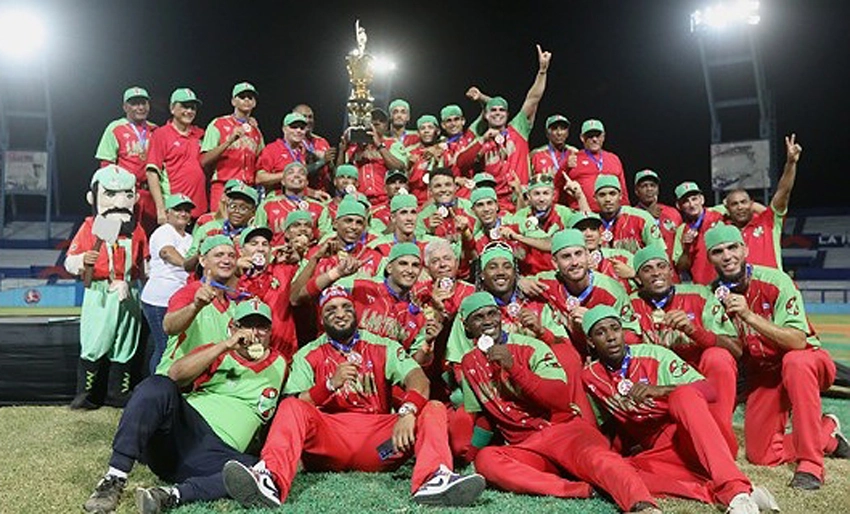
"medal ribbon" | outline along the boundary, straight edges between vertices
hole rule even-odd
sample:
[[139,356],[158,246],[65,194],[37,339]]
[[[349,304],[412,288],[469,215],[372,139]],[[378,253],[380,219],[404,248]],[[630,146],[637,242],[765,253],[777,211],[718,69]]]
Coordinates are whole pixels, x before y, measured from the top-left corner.
[[353,348],[359,341],[359,333],[355,332],[350,343],[346,344],[335,340],[329,336],[327,336],[327,342],[336,349],[344,353],[350,353]]
[[408,291],[405,293],[399,294],[394,291],[390,286],[388,282],[388,278],[385,278],[383,282],[385,288],[390,295],[398,302],[404,302],[408,305],[407,309],[410,314],[415,315],[420,312],[420,308],[410,301],[410,292]]
[[234,300],[240,300],[250,298],[252,295],[246,292],[236,290],[222,283],[215,280],[211,280],[208,282],[206,277],[201,277],[200,282],[205,284],[208,283],[212,287],[224,291],[225,293],[229,293],[229,297]]
[[142,152],[146,152],[147,142],[148,126],[144,121],[142,130],[139,130],[136,124],[131,122],[130,125],[131,128],[134,132],[142,148]]
[[650,298],[651,303],[653,304],[656,309],[663,309],[669,302],[672,298],[675,293],[675,288],[673,285],[670,290],[666,294],[664,297],[659,300],[657,300]]
[[606,230],[613,233],[614,232],[610,229],[616,222],[618,218],[619,213],[619,209],[618,211],[613,217],[610,221],[606,221],[605,219],[600,217],[601,218],[604,229]]
[[[741,282],[726,282],[721,279],[718,279],[719,284],[726,287],[731,291],[733,291],[741,285]],[[746,278],[751,278],[753,269],[751,264],[746,264]]]
[[292,157],[297,161],[304,163],[301,150],[294,150],[286,140],[285,138],[279,139],[282,141]]
[[[624,356],[619,370],[617,370],[617,374],[623,379],[626,379],[626,377],[630,363],[631,355],[629,344],[625,344],[625,349]],[[605,367],[612,371],[614,371],[607,366]]]
[[601,150],[600,153],[600,157],[597,159],[591,152],[586,149],[584,151],[589,158],[595,163],[598,170],[602,172],[603,166],[603,156]]
[[699,231],[703,222],[706,211],[704,208],[701,213],[697,219],[694,223],[688,223],[688,227],[691,229]]
[[548,145],[549,153],[551,157],[556,166],[555,167],[556,171],[560,169],[561,164],[564,159],[570,152],[566,149],[561,152],[557,152],[561,155],[556,154],[556,151],[553,145],[550,142]]
[[589,279],[589,283],[587,287],[576,297],[571,294],[567,289],[565,285],[561,287],[563,287],[565,292],[568,299],[572,298],[576,298],[580,304],[584,302],[591,293],[593,289],[593,272],[590,270],[588,270]]
[[518,293],[517,293],[516,289],[515,289],[509,301],[506,302],[502,300],[498,297],[494,295],[493,297],[496,303],[499,307],[504,307],[512,303],[518,303],[517,300]]

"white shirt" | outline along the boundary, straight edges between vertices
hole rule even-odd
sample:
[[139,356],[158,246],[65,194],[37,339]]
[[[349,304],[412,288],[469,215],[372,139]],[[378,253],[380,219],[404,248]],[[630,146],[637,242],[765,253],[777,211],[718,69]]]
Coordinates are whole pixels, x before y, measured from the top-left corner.
[[182,237],[171,224],[164,224],[156,229],[152,234],[149,243],[150,255],[149,278],[141,294],[141,300],[147,304],[162,307],[167,307],[170,297],[187,282],[188,274],[182,267],[171,264],[161,258],[160,253],[165,246],[173,246],[181,256],[185,257],[193,239],[190,233],[185,233]]

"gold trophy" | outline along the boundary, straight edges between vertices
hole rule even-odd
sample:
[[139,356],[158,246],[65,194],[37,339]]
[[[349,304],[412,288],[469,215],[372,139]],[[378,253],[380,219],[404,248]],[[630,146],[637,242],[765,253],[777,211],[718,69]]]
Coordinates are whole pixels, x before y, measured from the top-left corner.
[[355,23],[357,47],[346,56],[347,68],[352,88],[347,104],[349,131],[349,141],[356,143],[367,143],[373,139],[366,132],[371,129],[371,114],[374,98],[370,95],[369,87],[374,77],[373,62],[373,56],[366,52],[367,35],[365,29],[359,25],[359,19]]

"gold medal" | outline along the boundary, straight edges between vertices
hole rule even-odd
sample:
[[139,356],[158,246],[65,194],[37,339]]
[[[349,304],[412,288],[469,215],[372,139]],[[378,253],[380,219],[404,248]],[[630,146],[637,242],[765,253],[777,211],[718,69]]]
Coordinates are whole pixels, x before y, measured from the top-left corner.
[[665,311],[661,309],[656,309],[652,311],[651,316],[652,320],[654,324],[659,325],[663,322],[665,315]]

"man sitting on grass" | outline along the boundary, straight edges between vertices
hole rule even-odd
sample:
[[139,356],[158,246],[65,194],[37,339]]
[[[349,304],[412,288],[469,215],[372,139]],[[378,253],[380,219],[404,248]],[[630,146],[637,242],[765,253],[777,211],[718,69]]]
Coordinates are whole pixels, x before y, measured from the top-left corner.
[[[124,410],[113,440],[113,450],[108,470],[82,508],[87,512],[108,513],[115,511],[131,470],[136,460],[145,463],[161,480],[178,484],[172,487],[140,488],[136,490],[136,504],[141,514],[157,514],[177,505],[197,501],[209,501],[227,496],[220,470],[229,459],[252,465],[257,458],[244,453],[259,428],[273,416],[286,371],[285,359],[277,352],[269,349],[272,321],[270,307],[257,299],[251,299],[236,306],[230,337],[222,341],[201,346],[177,361],[169,368],[168,376],[154,375],[139,384]],[[191,390],[181,396],[181,388]]]

